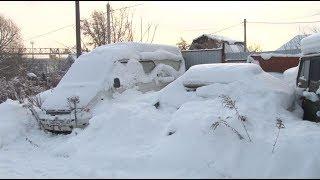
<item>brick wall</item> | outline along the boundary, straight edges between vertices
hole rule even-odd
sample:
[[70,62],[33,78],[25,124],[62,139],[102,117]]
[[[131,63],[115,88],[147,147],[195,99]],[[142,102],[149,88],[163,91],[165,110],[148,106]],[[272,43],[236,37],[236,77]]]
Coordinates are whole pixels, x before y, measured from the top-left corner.
[[296,66],[299,64],[299,60],[300,56],[294,57],[271,57],[270,59],[266,60],[265,60],[259,55],[252,55],[251,57],[255,60],[259,61],[259,63],[262,69],[267,72],[279,72],[283,73],[284,71],[288,69]]

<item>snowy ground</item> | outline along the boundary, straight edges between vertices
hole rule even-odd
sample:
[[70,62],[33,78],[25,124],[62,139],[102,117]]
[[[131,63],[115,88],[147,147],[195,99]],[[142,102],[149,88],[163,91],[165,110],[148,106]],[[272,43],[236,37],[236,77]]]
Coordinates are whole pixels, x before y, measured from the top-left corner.
[[[181,102],[178,109],[174,106],[162,106],[158,109],[152,105],[167,94],[170,98],[170,87],[168,93],[162,91],[143,94],[134,90],[128,90],[121,94],[116,94],[113,99],[104,99],[94,110],[94,116],[89,127],[83,130],[77,130],[69,135],[57,135],[47,134],[37,129],[36,124],[29,112],[24,109],[17,102],[8,100],[0,105],[0,178],[320,178],[320,128],[318,124],[301,120],[301,109],[291,112],[285,109],[281,100],[288,99],[280,90],[275,93],[264,92],[258,87],[266,84],[257,84],[257,89],[247,89],[249,81],[227,85],[203,87],[197,94],[203,97],[188,96],[188,102]],[[219,97],[212,92],[222,92],[237,100],[240,113],[247,116],[248,120],[247,127],[253,142],[241,140],[226,127],[220,126],[213,132],[210,125],[217,120],[217,116],[235,116],[232,110],[224,108]],[[276,117],[281,117],[285,126],[281,131],[274,154],[272,152],[273,144],[278,130],[275,126]],[[236,118],[230,118],[230,124],[246,137],[241,125]],[[280,73],[271,75],[281,77]],[[168,137],[168,132],[174,133]]]

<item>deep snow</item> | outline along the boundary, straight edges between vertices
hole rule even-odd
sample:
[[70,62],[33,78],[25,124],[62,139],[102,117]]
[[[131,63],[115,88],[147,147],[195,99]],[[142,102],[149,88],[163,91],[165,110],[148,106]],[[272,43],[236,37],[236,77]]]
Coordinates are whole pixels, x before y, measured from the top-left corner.
[[[8,100],[0,105],[0,178],[7,178],[320,178],[320,156],[320,125],[301,119],[302,112],[300,107],[294,104],[294,88],[285,80],[295,73],[286,73],[286,78],[280,79],[262,71],[259,66],[252,64],[237,69],[238,74],[226,73],[236,65],[231,65],[223,71],[217,66],[198,66],[193,68],[201,71],[189,71],[165,88],[158,92],[141,93],[133,89],[127,90],[121,94],[117,93],[110,99],[104,99],[93,110],[93,117],[90,121],[90,125],[85,130],[77,129],[68,135],[57,135],[47,134],[39,130],[31,114],[15,101]],[[240,114],[247,117],[246,126],[253,142],[249,142],[241,124],[235,115],[235,111],[224,107],[220,98],[220,94],[229,95],[235,102]],[[187,92],[183,86],[184,81],[191,78],[208,77],[206,70],[210,70],[211,79],[204,79],[208,84],[193,91]],[[227,122],[244,136],[245,140],[240,140],[230,129],[221,125],[214,131],[209,127],[220,118],[228,118]],[[273,144],[277,133],[276,118],[281,118],[285,126],[281,131],[274,153],[272,153]],[[45,98],[52,92],[48,91],[40,95]],[[153,104],[160,102],[158,109]],[[227,76],[214,76],[223,73]]]

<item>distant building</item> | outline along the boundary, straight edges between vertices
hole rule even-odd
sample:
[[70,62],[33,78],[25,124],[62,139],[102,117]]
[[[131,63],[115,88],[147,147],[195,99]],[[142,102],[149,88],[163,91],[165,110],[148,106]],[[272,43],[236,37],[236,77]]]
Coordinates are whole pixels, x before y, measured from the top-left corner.
[[300,49],[300,43],[302,39],[310,35],[311,34],[306,34],[308,35],[297,35],[293,38],[287,42],[277,49],[277,51],[286,50],[291,50]]
[[193,40],[193,41],[189,48],[189,50],[204,49],[213,49],[224,48],[225,52],[226,53],[231,53],[244,52],[244,43],[240,41],[233,40],[222,36],[206,34],[204,34]]

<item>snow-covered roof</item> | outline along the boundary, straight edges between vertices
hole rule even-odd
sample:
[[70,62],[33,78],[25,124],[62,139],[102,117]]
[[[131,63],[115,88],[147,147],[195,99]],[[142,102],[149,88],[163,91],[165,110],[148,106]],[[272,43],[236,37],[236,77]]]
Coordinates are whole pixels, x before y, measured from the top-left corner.
[[276,50],[283,50],[296,49],[300,49],[301,44],[300,43],[302,39],[308,36],[309,35],[296,35],[296,36],[286,43],[284,44],[279,48]]
[[199,38],[206,37],[209,39],[217,40],[218,41],[222,42],[226,42],[225,45],[225,52],[230,53],[244,52],[244,46],[241,41],[234,40],[223,36],[208,34],[204,34],[194,39],[193,41],[197,41]]
[[311,35],[307,37],[306,37],[301,40],[301,50],[303,54],[309,54],[320,53],[320,33],[316,33]]
[[79,56],[54,90],[52,95],[47,98],[43,103],[42,108],[47,109],[63,109],[68,108],[67,98],[73,96],[80,96],[80,106],[85,106],[101,91],[105,88],[106,91],[112,85],[113,79],[112,75],[114,62],[125,59],[139,60],[145,58],[151,60],[183,60],[183,58],[178,48],[178,47],[163,45],[130,42],[128,43],[118,43],[100,46],[88,53]]
[[210,39],[214,39],[220,41],[228,42],[229,44],[233,44],[237,42],[242,42],[240,41],[234,40],[223,36],[208,34],[204,34],[194,39],[194,41],[204,36],[205,36]]

